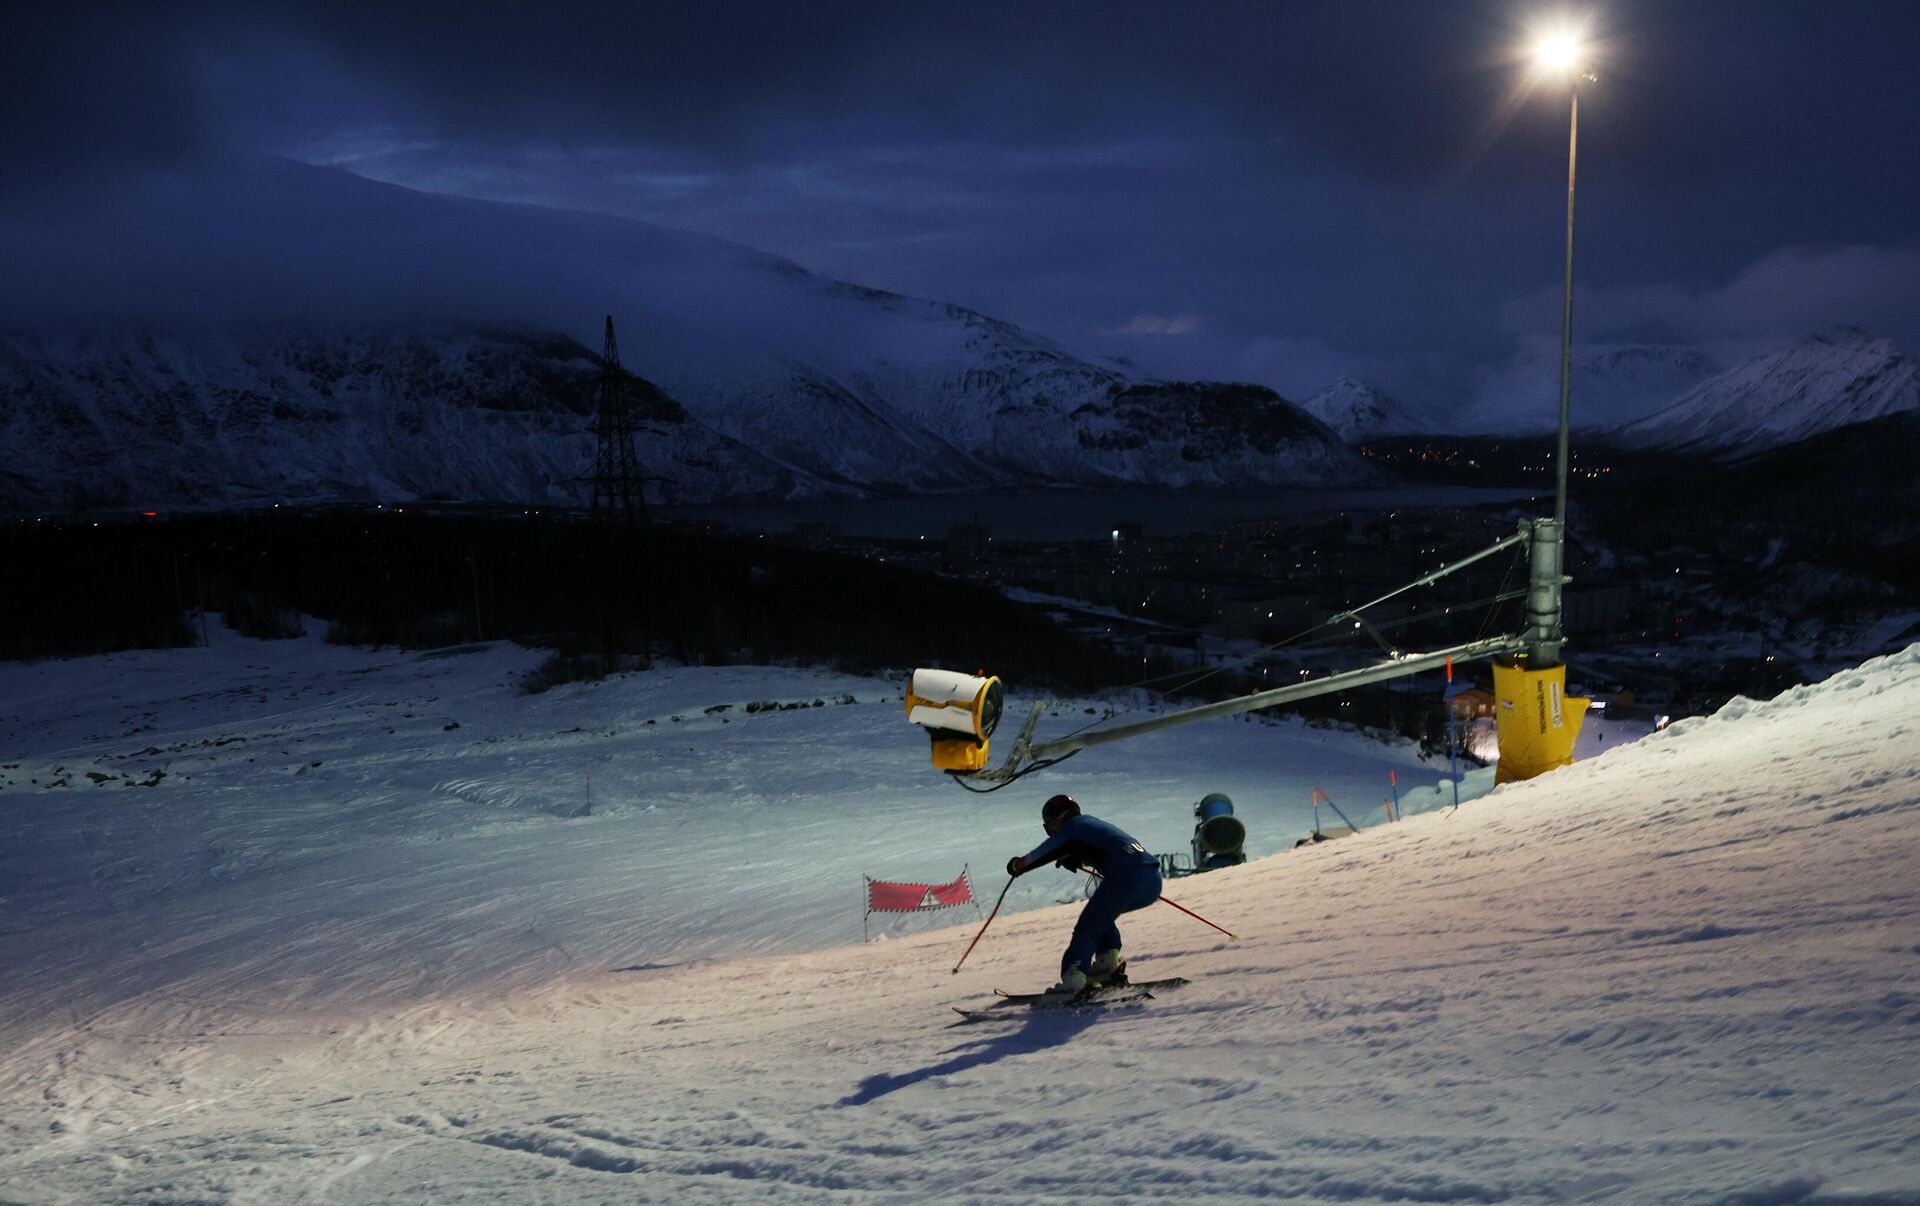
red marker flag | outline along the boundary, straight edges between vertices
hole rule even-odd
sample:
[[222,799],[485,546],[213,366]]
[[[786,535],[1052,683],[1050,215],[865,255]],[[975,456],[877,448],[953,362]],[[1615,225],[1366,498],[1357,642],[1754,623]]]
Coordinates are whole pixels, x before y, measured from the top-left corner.
[[964,871],[958,879],[946,884],[911,883],[868,880],[868,911],[909,913],[953,907],[975,902],[968,874]]

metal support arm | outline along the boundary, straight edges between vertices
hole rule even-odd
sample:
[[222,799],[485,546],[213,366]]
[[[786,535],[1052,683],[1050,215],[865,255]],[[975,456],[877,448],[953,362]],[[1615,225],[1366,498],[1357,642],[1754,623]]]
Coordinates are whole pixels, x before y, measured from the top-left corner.
[[1358,617],[1359,613],[1408,591],[1427,585],[1496,553],[1529,539],[1531,535],[1529,526],[1524,520],[1515,533],[1459,560],[1442,566],[1375,599],[1333,616],[1332,620]]
[[1427,653],[1402,656],[1397,660],[1269,690],[1188,708],[1143,720],[1036,744],[1029,741],[1041,709],[1036,706],[1006,762],[998,768],[971,777],[987,781],[1003,781],[1012,777],[1026,761],[1056,758],[1075,751],[1209,719],[1223,717],[1443,667],[1449,661],[1468,661],[1520,652],[1527,642],[1517,635],[1502,635]]
[[1470,661],[1526,652],[1535,666],[1556,664],[1563,639],[1560,624],[1563,525],[1549,520],[1521,520],[1516,533],[1454,563],[1439,568],[1371,602],[1335,615],[1334,620],[1357,618],[1366,609],[1524,541],[1531,543],[1526,632],[1486,638],[1426,653],[1393,655],[1389,661],[1321,678],[1187,708],[1144,720],[1037,743],[1032,739],[1045,705],[1036,704],[1023,726],[1006,761],[1000,767],[966,776],[979,781],[1004,783],[1018,776],[1026,764],[1060,758],[1079,750],[1200,721],[1233,715],[1440,668],[1451,661]]

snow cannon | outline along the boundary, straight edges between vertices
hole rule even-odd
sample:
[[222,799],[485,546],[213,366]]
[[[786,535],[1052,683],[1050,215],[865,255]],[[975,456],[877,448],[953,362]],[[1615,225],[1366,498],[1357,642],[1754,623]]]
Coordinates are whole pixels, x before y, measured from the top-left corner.
[[993,676],[973,676],[951,671],[924,668],[913,671],[905,697],[905,709],[909,721],[926,729],[932,744],[932,764],[937,770],[972,774],[986,767],[988,757],[988,740],[997,726],[1003,709],[1004,689],[1000,678]]
[[1573,750],[1591,699],[1565,696],[1565,664],[1532,670],[1524,653],[1493,662],[1496,728],[1500,752],[1496,772],[1496,784],[1528,779],[1574,762]]
[[1234,816],[1232,802],[1225,793],[1210,793],[1195,805],[1196,826],[1192,840],[1193,862],[1196,871],[1206,871],[1243,863],[1247,860],[1243,848],[1246,835],[1243,823]]

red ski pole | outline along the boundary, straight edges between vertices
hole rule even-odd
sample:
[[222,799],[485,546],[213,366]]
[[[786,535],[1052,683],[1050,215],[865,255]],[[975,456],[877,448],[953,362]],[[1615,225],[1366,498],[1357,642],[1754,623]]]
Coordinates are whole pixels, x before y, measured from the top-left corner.
[[1239,936],[1233,933],[1203,917],[1189,909],[1161,895],[1158,901],[1169,905],[1184,913],[1225,934],[1230,938],[1237,941]]
[[987,929],[996,915],[1014,879],[1010,876],[1008,883],[1003,889],[993,908],[980,929],[950,974],[957,974],[967,958]]
[[[1191,910],[1163,896],[1157,898],[1158,902],[1167,904],[1237,941],[1238,935],[1214,923]],[[1086,873],[1096,879],[1104,878],[1097,873],[1087,869]]]

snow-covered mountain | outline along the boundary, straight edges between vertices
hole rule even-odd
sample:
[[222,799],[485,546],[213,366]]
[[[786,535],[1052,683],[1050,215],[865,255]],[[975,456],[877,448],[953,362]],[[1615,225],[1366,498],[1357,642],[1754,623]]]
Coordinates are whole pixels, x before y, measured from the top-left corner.
[[1576,365],[1575,386],[1584,405],[1593,402],[1592,417],[1582,420],[1582,427],[1600,426],[1604,414],[1611,423],[1626,423],[1667,406],[1683,392],[1719,371],[1721,366],[1708,355],[1694,348],[1667,346],[1629,346],[1605,350],[1586,357]]
[[[41,218],[34,240],[0,240],[0,271],[19,286],[3,299],[5,421],[19,470],[0,505],[35,503],[73,481],[94,492],[128,494],[134,465],[151,502],[234,502],[303,490],[553,501],[557,484],[591,464],[568,434],[579,417],[572,383],[524,407],[488,403],[549,376],[576,382],[592,363],[555,330],[597,340],[602,314],[616,316],[624,362],[688,413],[647,459],[681,496],[947,490],[1031,482],[1239,486],[1360,480],[1368,471],[1327,431],[1270,391],[1237,386],[1166,384],[1078,357],[1041,336],[958,306],[853,286],[727,241],[613,217],[435,196],[323,169],[276,161],[129,191],[64,228],[57,217]],[[108,285],[73,262],[72,246],[116,265]]]
[[1737,456],[1791,443],[1844,426],[1920,408],[1920,367],[1886,339],[1847,327],[1754,358],[1695,386],[1666,409],[1610,434],[1609,439],[1627,447]]
[[[0,506],[30,512],[82,507],[138,508],[351,500],[509,500],[546,505],[576,505],[592,462],[595,438],[588,431],[601,359],[576,341],[553,333],[438,329],[330,331],[260,327],[170,334],[94,332],[54,336],[0,335],[0,436],[10,455],[0,470]],[[629,392],[639,422],[636,449],[644,472],[667,479],[656,490],[665,502],[727,494],[788,494],[808,484],[802,476],[706,426],[644,379],[635,379]]]
[[[1617,427],[1663,409],[1688,390],[1721,370],[1710,356],[1690,347],[1659,345],[1627,345],[1585,352],[1576,349],[1571,386],[1572,426],[1582,430],[1603,430]],[[1466,408],[1452,426],[1458,431],[1507,435],[1536,434],[1555,430],[1558,422],[1559,349],[1542,345],[1519,356],[1483,381],[1478,399]]]
[[1329,426],[1344,440],[1350,442],[1378,435],[1430,433],[1443,429],[1438,419],[1386,393],[1371,383],[1352,376],[1344,376],[1300,404],[1300,408]]

